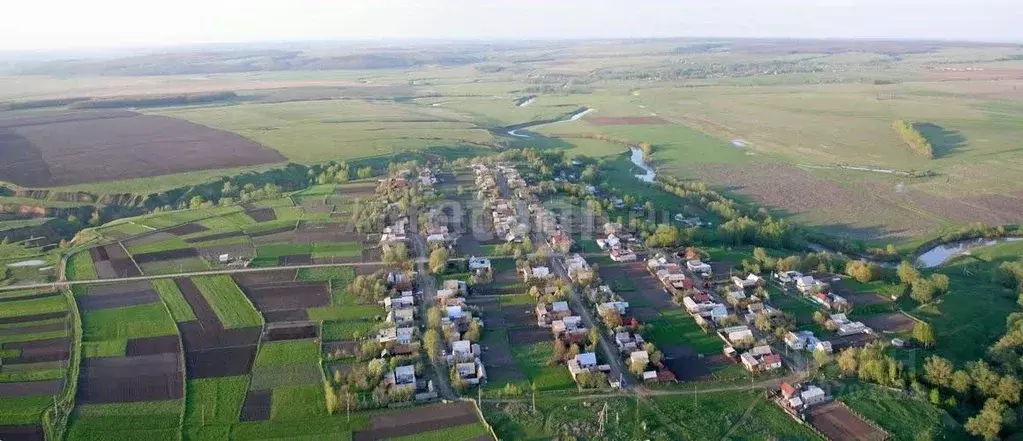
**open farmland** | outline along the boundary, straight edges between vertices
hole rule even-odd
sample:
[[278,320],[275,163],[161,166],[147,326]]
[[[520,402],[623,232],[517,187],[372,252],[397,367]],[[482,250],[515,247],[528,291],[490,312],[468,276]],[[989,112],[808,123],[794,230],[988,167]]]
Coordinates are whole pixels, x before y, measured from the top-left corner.
[[132,112],[86,112],[43,117],[9,118],[0,120],[0,134],[4,147],[1,154],[0,179],[24,186],[38,187],[59,186],[214,169],[281,162],[285,159],[277,152],[235,134],[168,117],[143,115]]

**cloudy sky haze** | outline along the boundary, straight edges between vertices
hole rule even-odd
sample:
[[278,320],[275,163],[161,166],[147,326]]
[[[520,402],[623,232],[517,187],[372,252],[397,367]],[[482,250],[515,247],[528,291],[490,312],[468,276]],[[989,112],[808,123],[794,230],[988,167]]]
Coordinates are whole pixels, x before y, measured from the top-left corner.
[[9,2],[0,16],[0,50],[23,51],[277,41],[374,39],[567,39],[590,38],[700,37],[893,38],[1023,42],[1023,0],[571,0],[178,0],[173,2],[144,0],[34,0]]

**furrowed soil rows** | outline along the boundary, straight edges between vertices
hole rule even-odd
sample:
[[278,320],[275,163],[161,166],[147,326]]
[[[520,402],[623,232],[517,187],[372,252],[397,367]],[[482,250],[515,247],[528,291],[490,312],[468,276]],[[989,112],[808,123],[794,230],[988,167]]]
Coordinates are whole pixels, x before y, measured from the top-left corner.
[[210,230],[208,228],[202,225],[197,224],[193,223],[189,223],[170,228],[165,231],[176,236],[182,236],[201,232]]
[[330,296],[326,284],[322,282],[292,282],[269,285],[257,286],[243,286],[243,290],[259,311],[276,311],[302,309],[321,306],[328,306],[330,302]]
[[829,439],[834,440],[880,440],[887,439],[888,435],[872,426],[853,413],[844,405],[838,402],[833,402],[812,407],[810,413],[810,420],[812,425]]
[[279,152],[236,134],[165,116],[146,115],[125,111],[82,111],[61,115],[0,119],[0,137],[8,147],[0,151],[0,179],[28,187],[49,187],[154,176],[175,173],[283,162],[285,158]]
[[41,293],[23,296],[13,297],[0,298],[0,308],[4,302],[13,301],[33,300],[38,299],[61,295],[57,292],[45,292]]
[[249,373],[256,353],[256,345],[243,346],[186,352],[187,373],[189,379],[237,376]]
[[709,377],[711,373],[710,369],[706,361],[702,358],[689,346],[666,346],[661,348],[664,355],[664,363],[679,381],[690,381],[704,379]]
[[108,294],[92,294],[77,297],[76,299],[83,312],[105,309],[124,307],[158,302],[160,300],[158,294],[152,290],[145,290],[137,292],[128,292]]
[[126,352],[126,356],[139,356],[171,353],[178,354],[181,350],[179,339],[177,335],[131,339],[127,341]]
[[62,330],[66,328],[65,323],[48,323],[50,324],[36,325],[16,328],[0,329],[0,336],[38,333],[53,332]]
[[209,235],[189,238],[183,240],[187,243],[194,243],[207,242],[230,238],[245,236],[245,233],[238,231],[219,233]]
[[245,212],[246,214],[258,223],[273,221],[277,219],[276,215],[272,208],[255,208],[253,209],[247,209]]
[[867,326],[875,330],[885,332],[910,332],[916,322],[911,318],[901,313],[892,313],[870,317],[860,320]]
[[189,379],[244,375],[250,371],[256,352],[256,348],[262,329],[258,327],[226,330],[218,320],[213,310],[191,279],[175,279],[176,284],[191,307],[198,320],[179,324],[179,328],[185,351],[186,372]]
[[7,440],[30,441],[45,441],[45,436],[41,426],[5,426],[0,428],[0,439]]
[[140,276],[141,274],[134,262],[127,254],[121,246],[116,244],[99,247],[90,248],[90,254],[93,259],[97,274],[101,279],[131,277]]
[[20,350],[20,356],[12,358],[6,358],[3,360],[5,364],[21,364],[60,361],[69,359],[70,345],[70,339],[67,337],[54,338],[24,342],[5,343],[2,348]]
[[184,384],[181,372],[180,357],[177,352],[142,356],[108,357],[87,358],[82,361],[78,397],[79,403],[108,403],[165,400],[182,398],[184,394]]
[[437,404],[410,409],[399,412],[374,415],[370,421],[370,429],[356,432],[353,437],[353,441],[373,441],[398,437],[476,423],[478,419],[475,412],[468,403],[459,403],[455,404]]
[[56,380],[8,383],[0,383],[0,397],[7,398],[12,398],[41,395],[55,395],[60,392],[63,385],[63,380]]
[[136,262],[140,264],[163,261],[198,257],[199,255],[198,251],[194,248],[185,248],[181,249],[163,251],[148,253],[136,254],[134,257]]
[[4,318],[0,318],[0,325],[19,323],[25,323],[63,318],[68,314],[65,312],[55,312],[53,313],[49,313],[12,317]]
[[241,421],[264,421],[269,420],[271,411],[271,403],[272,395],[271,390],[254,390],[247,393],[241,412]]
[[283,269],[285,270],[259,272],[253,273],[245,273],[232,275],[232,277],[237,284],[244,289],[247,288],[256,288],[260,285],[264,285],[285,282],[291,282],[295,280],[297,273],[297,269]]
[[295,325],[273,327],[269,328],[266,333],[266,341],[272,341],[295,340],[314,338],[319,337],[319,325],[312,323],[307,324]]

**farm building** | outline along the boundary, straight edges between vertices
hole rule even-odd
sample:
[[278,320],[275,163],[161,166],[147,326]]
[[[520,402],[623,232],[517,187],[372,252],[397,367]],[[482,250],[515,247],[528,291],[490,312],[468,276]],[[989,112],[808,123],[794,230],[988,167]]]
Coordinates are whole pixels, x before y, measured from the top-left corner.
[[686,265],[688,269],[692,272],[697,273],[709,273],[713,270],[710,265],[701,261],[702,260],[694,259],[688,261]]

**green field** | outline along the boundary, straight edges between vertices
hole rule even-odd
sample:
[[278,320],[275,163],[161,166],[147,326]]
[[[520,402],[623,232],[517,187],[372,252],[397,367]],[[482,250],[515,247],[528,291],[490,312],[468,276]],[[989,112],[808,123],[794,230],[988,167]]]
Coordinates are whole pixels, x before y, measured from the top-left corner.
[[119,308],[96,310],[82,313],[83,340],[88,341],[115,340],[123,340],[177,334],[177,329],[166,308],[162,303],[153,303]]
[[229,276],[223,275],[219,276],[203,276],[191,278],[226,329],[260,326],[264,323],[262,317],[249,300]]
[[274,366],[294,364],[313,363],[318,363],[320,358],[320,346],[318,341],[314,340],[296,340],[292,341],[270,342],[261,345],[260,349],[255,361],[255,366]]
[[245,377],[224,377],[206,379],[188,380],[186,384],[186,392],[184,422],[186,426],[201,425],[231,424],[237,422],[245,396],[248,382]]
[[73,254],[68,260],[66,271],[66,275],[69,280],[94,280],[98,278],[93,261],[88,251],[84,251]]
[[512,346],[511,351],[516,364],[525,375],[531,383],[535,383],[538,390],[553,390],[575,388],[575,383],[565,366],[561,365],[549,366],[548,362],[553,352],[552,343],[537,343],[532,345]]
[[158,279],[151,282],[153,287],[169,310],[173,318],[177,322],[185,322],[197,319],[195,314],[174,281],[170,279]]

